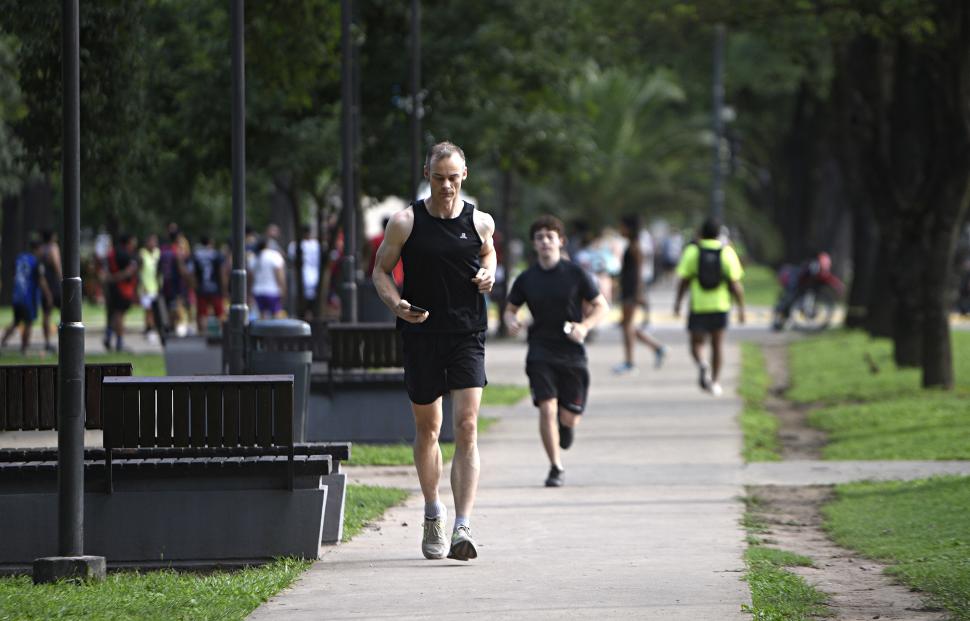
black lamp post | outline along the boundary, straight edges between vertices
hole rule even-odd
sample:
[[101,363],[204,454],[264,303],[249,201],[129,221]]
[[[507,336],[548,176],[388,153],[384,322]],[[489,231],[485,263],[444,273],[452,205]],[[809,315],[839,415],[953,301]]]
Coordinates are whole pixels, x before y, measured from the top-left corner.
[[231,128],[232,168],[232,271],[230,285],[230,305],[228,323],[229,338],[227,355],[230,374],[241,374],[245,372],[245,332],[249,311],[246,301],[247,281],[245,258],[245,211],[246,205],[245,182],[246,175],[245,158],[245,67],[244,44],[244,0],[231,0],[232,112]]
[[101,579],[105,577],[105,557],[84,556],[84,472],[83,468],[84,434],[84,329],[82,321],[80,262],[80,122],[79,67],[79,0],[64,0],[62,6],[63,153],[62,172],[64,202],[63,211],[63,265],[61,322],[58,329],[58,552],[60,556],[36,559],[33,566],[34,583],[43,583],[72,578]]

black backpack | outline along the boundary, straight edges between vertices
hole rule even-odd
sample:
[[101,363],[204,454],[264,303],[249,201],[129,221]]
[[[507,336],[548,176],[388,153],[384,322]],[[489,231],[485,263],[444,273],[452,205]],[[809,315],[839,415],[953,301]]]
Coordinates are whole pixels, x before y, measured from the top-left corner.
[[723,277],[723,271],[721,261],[721,252],[722,248],[711,249],[698,246],[699,252],[699,259],[697,277],[700,285],[703,289],[708,290],[715,289],[722,283]]

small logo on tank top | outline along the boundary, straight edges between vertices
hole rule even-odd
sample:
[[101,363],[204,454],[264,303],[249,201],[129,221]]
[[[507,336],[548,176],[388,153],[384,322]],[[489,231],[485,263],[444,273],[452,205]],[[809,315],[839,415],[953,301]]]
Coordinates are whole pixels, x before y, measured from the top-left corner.
[[462,232],[459,238],[462,239],[467,239],[466,233],[464,232]]

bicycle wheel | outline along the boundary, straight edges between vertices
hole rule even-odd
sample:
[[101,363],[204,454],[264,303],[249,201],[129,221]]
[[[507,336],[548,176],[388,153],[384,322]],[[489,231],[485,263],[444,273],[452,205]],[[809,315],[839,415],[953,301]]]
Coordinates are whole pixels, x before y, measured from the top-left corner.
[[816,289],[807,289],[796,299],[792,306],[791,319],[793,329],[811,332],[823,330],[829,326],[835,313],[836,299],[835,292],[827,287]]

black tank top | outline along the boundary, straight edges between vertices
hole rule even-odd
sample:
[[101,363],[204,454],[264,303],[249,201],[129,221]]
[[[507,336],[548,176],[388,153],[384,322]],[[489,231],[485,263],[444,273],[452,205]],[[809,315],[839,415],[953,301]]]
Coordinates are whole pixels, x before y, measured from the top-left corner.
[[466,201],[459,216],[453,219],[442,219],[430,216],[423,200],[410,205],[414,213],[412,232],[402,248],[401,255],[404,271],[403,299],[429,311],[429,317],[424,323],[412,324],[398,318],[398,327],[403,331],[419,333],[459,333],[484,331],[487,327],[487,320],[484,296],[471,281],[481,267],[480,254],[482,243],[474,224],[474,206]]

